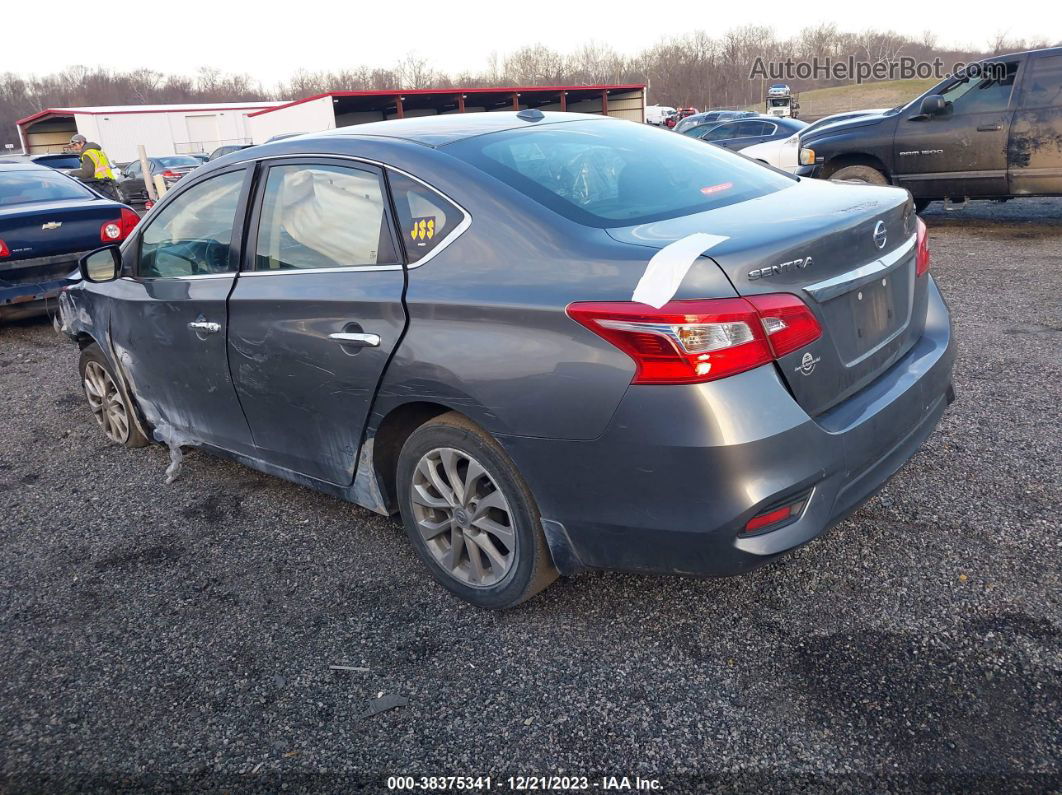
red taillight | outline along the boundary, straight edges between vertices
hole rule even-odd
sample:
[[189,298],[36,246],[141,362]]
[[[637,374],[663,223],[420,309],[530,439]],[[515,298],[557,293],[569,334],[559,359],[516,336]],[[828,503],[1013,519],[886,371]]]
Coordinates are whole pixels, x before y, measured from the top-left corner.
[[916,216],[916,230],[917,234],[916,241],[916,276],[920,276],[928,271],[930,264],[930,253],[928,245],[928,235],[927,228],[922,219]]
[[120,214],[120,223],[123,234],[123,239],[133,233],[140,219],[138,215],[131,209],[123,207]]
[[180,178],[180,174],[171,170],[166,170],[161,173],[164,178],[175,179]]
[[570,304],[566,311],[570,317],[630,355],[638,367],[632,383],[674,384],[702,383],[737,374],[765,364],[818,338],[822,332],[813,314],[795,295],[775,294],[746,299],[733,298],[670,302],[658,310],[636,302],[582,302]]
[[101,241],[105,243],[114,243],[122,241],[132,233],[140,219],[135,212],[127,208],[122,208],[119,219],[106,222],[102,225],[100,233]]
[[3,240],[0,240],[0,257],[6,257],[10,256],[10,251],[6,244]]

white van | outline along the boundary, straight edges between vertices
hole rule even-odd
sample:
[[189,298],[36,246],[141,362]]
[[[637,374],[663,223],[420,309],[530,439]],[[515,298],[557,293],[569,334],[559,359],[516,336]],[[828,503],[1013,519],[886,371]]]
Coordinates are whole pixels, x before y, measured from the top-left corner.
[[645,108],[645,122],[651,124],[658,126],[663,126],[666,120],[677,113],[676,108],[667,106],[652,105]]

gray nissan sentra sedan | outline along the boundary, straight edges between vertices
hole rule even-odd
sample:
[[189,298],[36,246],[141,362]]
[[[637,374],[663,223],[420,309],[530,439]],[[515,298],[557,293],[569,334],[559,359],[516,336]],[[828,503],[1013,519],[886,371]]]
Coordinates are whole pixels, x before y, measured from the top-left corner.
[[207,449],[387,515],[400,512],[412,543],[435,579],[480,607],[508,607],[532,596],[558,576],[587,568],[707,575],[744,573],[808,541],[853,511],[916,452],[950,403],[953,351],[948,310],[930,273],[925,229],[906,190],[798,179],[703,143],[644,125],[587,115],[522,112],[441,116],[366,124],[247,149],[202,166],[163,199],[121,247],[106,247],[82,259],[83,280],[61,297],[62,326],[81,348],[80,368],[89,405],[109,439],[133,448],[155,441]]

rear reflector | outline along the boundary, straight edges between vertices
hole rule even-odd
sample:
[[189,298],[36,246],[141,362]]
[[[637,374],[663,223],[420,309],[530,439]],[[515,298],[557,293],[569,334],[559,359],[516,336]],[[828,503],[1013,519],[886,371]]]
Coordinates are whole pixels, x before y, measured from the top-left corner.
[[928,243],[928,235],[927,228],[922,219],[916,216],[916,276],[920,276],[928,271],[930,264],[930,255]]
[[0,239],[0,257],[6,257],[10,256],[10,251],[8,247],[4,241]]
[[821,329],[814,315],[800,299],[791,294],[771,294],[762,296],[670,302],[658,310],[637,302],[577,302],[568,306],[567,313],[571,318],[611,343],[631,357],[638,367],[632,383],[673,384],[702,383],[730,376],[758,367],[809,343],[821,336]]
[[744,532],[749,533],[755,532],[786,522],[800,515],[807,501],[806,496],[790,504],[758,515],[749,520],[744,528]]

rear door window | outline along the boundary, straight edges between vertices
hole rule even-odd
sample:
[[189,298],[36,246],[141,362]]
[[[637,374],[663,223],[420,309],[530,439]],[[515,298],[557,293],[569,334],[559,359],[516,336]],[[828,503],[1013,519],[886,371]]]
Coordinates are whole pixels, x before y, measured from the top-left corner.
[[414,264],[424,259],[457,229],[464,219],[464,213],[451,202],[432,189],[403,174],[393,171],[388,174],[399,225],[400,236],[410,264]]
[[733,137],[753,137],[772,135],[777,126],[771,123],[755,120],[741,121],[736,127],[736,132]]
[[703,140],[708,141],[724,140],[738,136],[739,124],[734,122],[728,122],[709,129],[701,136]]
[[321,164],[273,165],[268,171],[259,224],[255,262],[255,271],[280,271],[367,267],[399,264],[387,219],[386,206],[380,175],[375,169]]
[[1062,55],[1052,55],[1054,56],[1034,58],[1029,64],[1029,70],[1025,78],[1020,107],[1027,109],[1036,108],[1062,108]]

